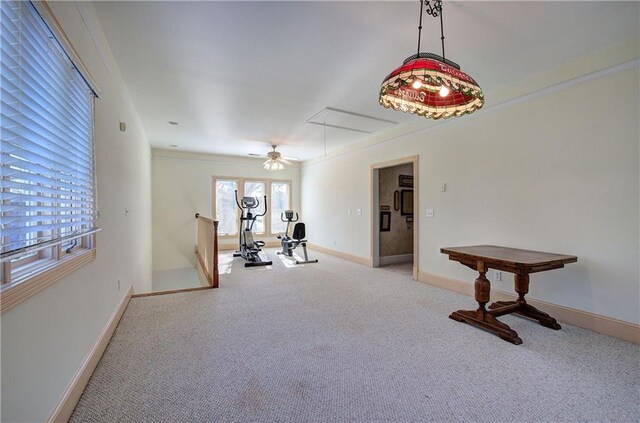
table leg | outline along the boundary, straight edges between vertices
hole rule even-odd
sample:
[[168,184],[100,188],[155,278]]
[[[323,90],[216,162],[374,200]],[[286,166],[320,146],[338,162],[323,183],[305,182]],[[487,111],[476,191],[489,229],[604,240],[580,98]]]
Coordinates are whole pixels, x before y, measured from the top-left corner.
[[532,306],[526,303],[525,296],[528,292],[529,288],[529,274],[515,274],[514,278],[515,286],[515,290],[518,294],[519,298],[515,301],[499,301],[492,303],[489,307],[490,310],[497,312],[502,308],[508,306],[519,305],[512,312],[516,314],[536,320],[543,326],[556,330],[562,329],[561,327],[554,318]]
[[507,325],[499,321],[486,310],[486,305],[490,299],[490,283],[486,276],[486,269],[483,263],[478,263],[479,276],[475,281],[474,287],[475,289],[475,298],[479,305],[477,310],[459,310],[452,313],[449,317],[454,320],[467,323],[496,334],[502,339],[517,345],[521,344],[522,340],[517,336],[519,335]]

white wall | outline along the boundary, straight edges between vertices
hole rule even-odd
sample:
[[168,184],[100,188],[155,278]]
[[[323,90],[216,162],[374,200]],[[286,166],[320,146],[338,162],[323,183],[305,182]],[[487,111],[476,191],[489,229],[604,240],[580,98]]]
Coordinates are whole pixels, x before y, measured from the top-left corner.
[[[95,127],[98,205],[101,213],[98,225],[103,229],[97,236],[97,259],[1,316],[2,333],[1,337],[2,421],[44,421],[50,414],[130,286],[134,286],[136,291],[148,291],[151,285],[150,154],[148,143],[137,122],[137,118],[109,51],[91,5],[71,2],[49,2],[50,6],[101,89],[102,95],[96,102],[96,116]],[[119,121],[127,122],[127,132],[119,132]],[[131,210],[127,218],[124,213],[125,207]],[[121,279],[121,289],[117,289],[117,279]]]
[[[196,221],[194,217],[196,212],[208,217],[214,217],[212,206],[212,176],[284,179],[290,179],[292,183],[292,208],[300,211],[300,170],[297,165],[287,166],[285,170],[277,172],[266,171],[262,166],[264,159],[258,159],[178,152],[154,149],[152,161],[153,259],[153,271],[191,267],[195,267]],[[238,241],[237,236],[219,238],[220,247],[237,247]],[[275,238],[255,237],[265,241],[279,241]],[[302,213],[299,217],[304,220]]]
[[[370,256],[370,164],[419,154],[419,205],[416,217],[419,222],[419,270],[472,283],[477,274],[439,253],[441,247],[481,244],[492,244],[576,255],[580,261],[563,269],[532,275],[530,297],[635,323],[640,322],[639,261],[640,254],[639,229],[639,72],[637,63],[633,68],[570,86],[559,86],[544,95],[443,123],[405,136],[394,134],[390,141],[364,143],[357,149],[343,151],[331,158],[304,163],[302,170],[302,208],[315,244],[366,258]],[[492,283],[495,288],[513,291],[512,278],[504,278],[503,282]],[[347,208],[363,208],[363,216],[347,215]],[[434,218],[426,218],[426,208],[434,208]],[[447,182],[447,192],[440,192],[440,184]],[[632,54],[638,57],[637,39]],[[596,59],[583,61],[595,66]],[[617,65],[621,61],[611,61],[608,66]],[[317,230],[323,227],[331,227],[330,231]]]

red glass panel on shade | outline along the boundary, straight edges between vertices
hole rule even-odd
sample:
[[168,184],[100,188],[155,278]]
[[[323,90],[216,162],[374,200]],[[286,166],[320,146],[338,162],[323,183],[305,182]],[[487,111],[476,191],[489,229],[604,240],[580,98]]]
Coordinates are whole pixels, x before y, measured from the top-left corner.
[[[379,103],[384,107],[415,114],[433,119],[455,117],[471,113],[482,107],[484,103],[484,96],[481,89],[474,79],[459,69],[435,58],[439,56],[428,53],[423,53],[410,57],[399,67],[389,74],[383,81],[380,92]],[[450,91],[445,95],[441,95],[442,86]]]

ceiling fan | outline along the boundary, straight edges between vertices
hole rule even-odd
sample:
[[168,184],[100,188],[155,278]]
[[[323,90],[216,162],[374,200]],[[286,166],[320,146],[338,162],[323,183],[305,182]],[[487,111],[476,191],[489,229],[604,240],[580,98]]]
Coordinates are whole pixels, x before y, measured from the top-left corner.
[[284,164],[290,165],[293,163],[288,160],[282,157],[280,152],[276,151],[277,145],[272,145],[273,151],[267,152],[268,159],[263,163],[263,167],[268,170],[273,171],[279,171],[284,169]]

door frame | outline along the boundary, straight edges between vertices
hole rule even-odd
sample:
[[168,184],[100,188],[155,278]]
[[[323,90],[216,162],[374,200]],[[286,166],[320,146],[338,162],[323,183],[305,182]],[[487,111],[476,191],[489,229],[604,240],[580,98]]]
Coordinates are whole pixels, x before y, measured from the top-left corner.
[[413,192],[413,262],[413,279],[418,280],[419,262],[419,177],[418,171],[419,167],[419,155],[415,155],[388,161],[371,164],[370,169],[371,214],[371,226],[370,230],[371,238],[370,262],[372,267],[379,267],[379,211],[380,206],[379,195],[379,170],[383,168],[393,167],[398,165],[409,164],[413,164],[413,179],[414,183]]

